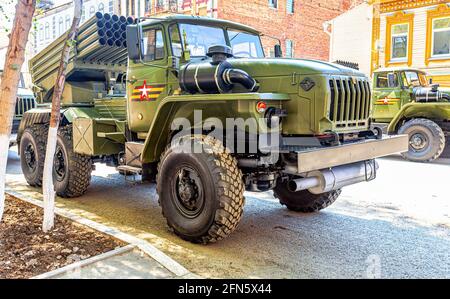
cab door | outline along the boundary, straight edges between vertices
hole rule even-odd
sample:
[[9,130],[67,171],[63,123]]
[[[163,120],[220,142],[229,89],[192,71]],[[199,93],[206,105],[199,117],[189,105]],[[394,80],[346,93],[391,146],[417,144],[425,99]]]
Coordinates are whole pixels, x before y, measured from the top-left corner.
[[390,122],[400,110],[404,91],[401,84],[401,74],[398,72],[382,72],[374,74],[373,106],[373,117],[376,122]]
[[130,130],[138,134],[139,139],[145,139],[151,125],[160,101],[166,97],[168,93],[167,88],[168,53],[167,48],[167,43],[163,26],[160,25],[144,28],[142,32],[142,50],[143,54],[140,61],[129,61],[127,86],[128,108],[128,121]]

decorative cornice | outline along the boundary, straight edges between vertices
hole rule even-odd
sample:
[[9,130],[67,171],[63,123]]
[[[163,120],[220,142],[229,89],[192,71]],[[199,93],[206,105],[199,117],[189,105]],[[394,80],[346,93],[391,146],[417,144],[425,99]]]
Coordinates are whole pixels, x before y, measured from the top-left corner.
[[369,3],[372,4],[379,4],[381,13],[391,12],[396,11],[410,9],[419,8],[421,7],[434,5],[443,3],[447,3],[449,1],[441,0],[370,0]]

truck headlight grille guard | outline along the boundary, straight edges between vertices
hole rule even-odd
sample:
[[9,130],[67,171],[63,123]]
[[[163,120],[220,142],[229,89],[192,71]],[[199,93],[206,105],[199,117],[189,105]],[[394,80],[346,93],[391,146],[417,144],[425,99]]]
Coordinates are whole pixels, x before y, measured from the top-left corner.
[[367,126],[371,107],[371,93],[370,84],[366,78],[345,76],[334,76],[329,79],[330,96],[329,101],[330,104],[329,119],[335,124],[336,128],[357,128]]

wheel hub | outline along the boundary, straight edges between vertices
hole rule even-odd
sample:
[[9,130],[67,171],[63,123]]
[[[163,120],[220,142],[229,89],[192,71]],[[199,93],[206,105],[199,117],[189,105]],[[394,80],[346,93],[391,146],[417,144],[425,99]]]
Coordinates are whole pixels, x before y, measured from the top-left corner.
[[418,133],[414,134],[413,134],[410,139],[410,144],[414,151],[420,151],[427,147],[428,142],[427,138],[422,134]]
[[32,144],[28,144],[26,148],[24,153],[25,159],[25,161],[27,165],[30,169],[34,169],[36,160],[35,152],[34,148]]
[[193,217],[201,212],[204,203],[202,182],[197,174],[193,169],[184,167],[185,168],[180,169],[178,173],[176,183],[177,205],[179,209],[185,216],[189,217]]
[[64,154],[62,150],[58,145],[57,147],[54,158],[54,169],[56,176],[56,178],[60,181],[65,177],[66,171],[66,164],[64,158]]

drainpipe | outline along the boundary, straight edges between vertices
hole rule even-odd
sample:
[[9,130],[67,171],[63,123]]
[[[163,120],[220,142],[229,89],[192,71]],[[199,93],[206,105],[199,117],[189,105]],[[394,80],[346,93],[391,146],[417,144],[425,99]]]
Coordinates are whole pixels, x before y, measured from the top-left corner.
[[[323,23],[323,31],[328,35],[330,39],[329,50],[329,61],[331,61],[333,56],[333,36],[332,32],[333,28],[333,24],[332,21],[327,21]],[[331,28],[331,31],[328,29]]]

